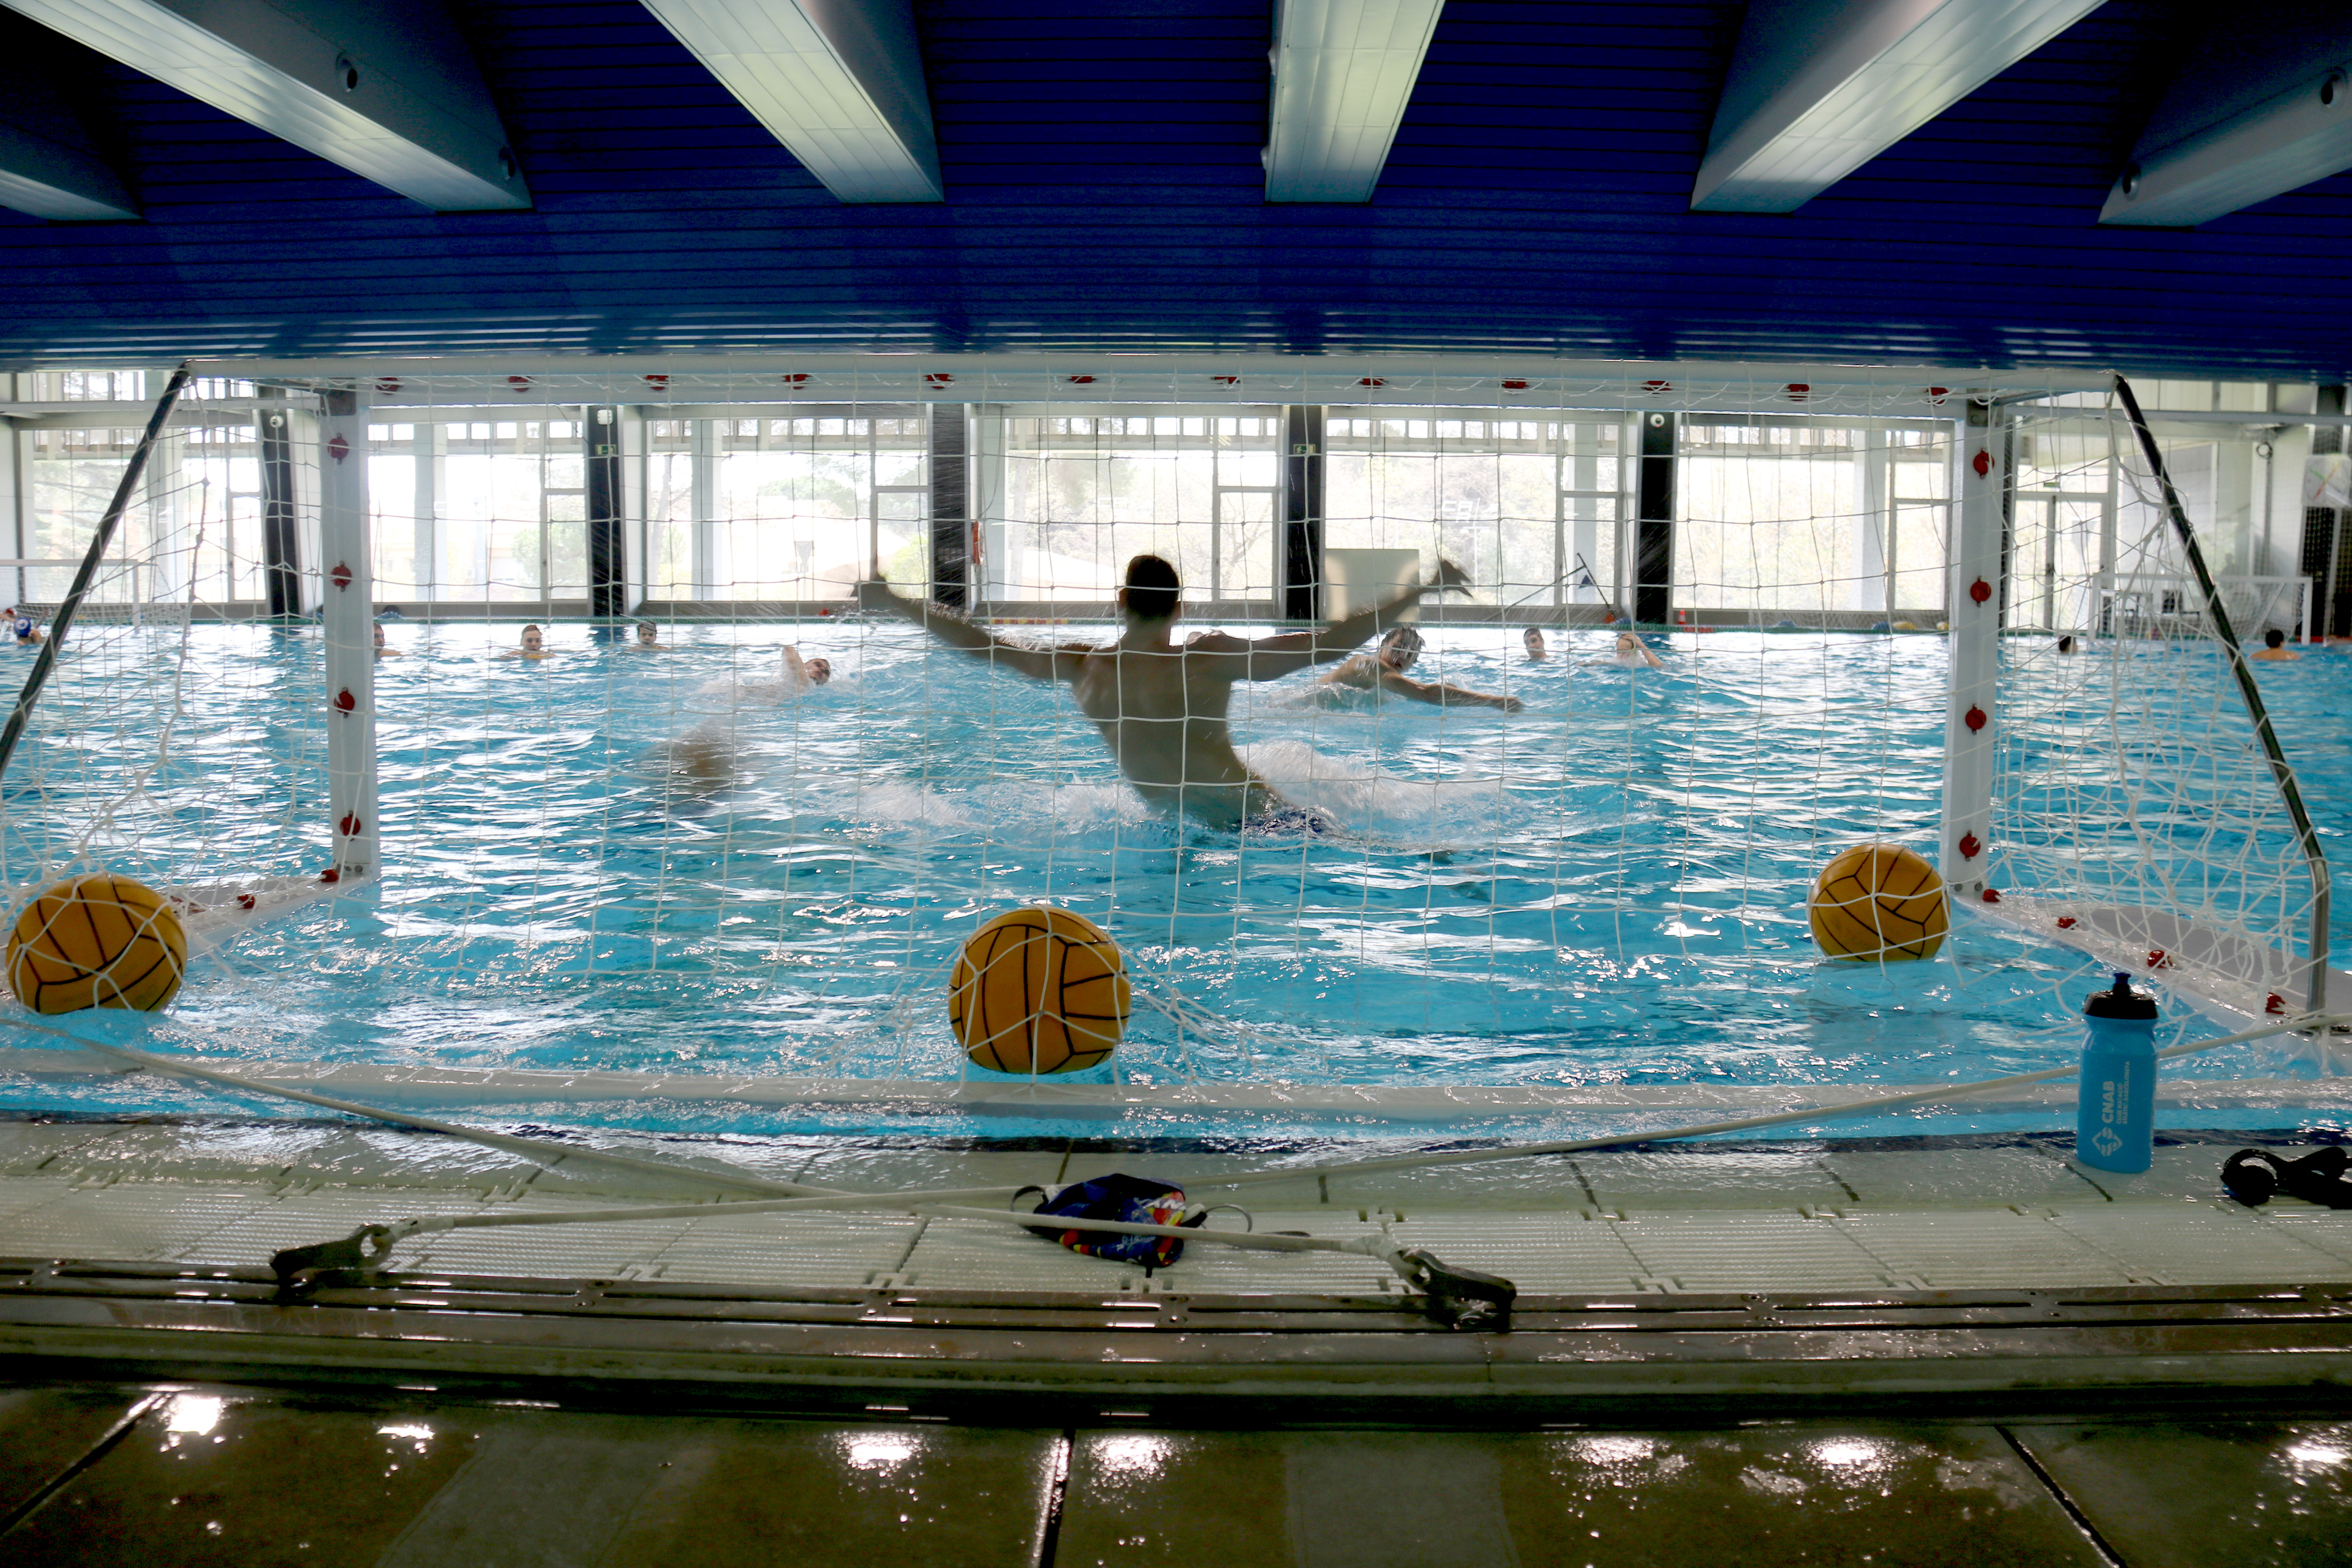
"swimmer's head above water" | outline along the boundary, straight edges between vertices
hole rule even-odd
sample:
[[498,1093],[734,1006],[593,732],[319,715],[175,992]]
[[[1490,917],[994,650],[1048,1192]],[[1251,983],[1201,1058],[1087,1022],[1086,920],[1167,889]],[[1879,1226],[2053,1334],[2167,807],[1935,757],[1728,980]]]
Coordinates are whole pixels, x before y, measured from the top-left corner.
[[1118,598],[1124,616],[1130,624],[1152,624],[1171,621],[1180,615],[1181,580],[1173,565],[1157,554],[1139,554],[1129,560]]
[[1611,659],[1604,662],[1626,668],[1664,668],[1664,661],[1635,634],[1630,631],[1618,634]]
[[539,660],[547,657],[543,630],[535,623],[522,627],[519,646],[498,655],[499,658],[505,660]]
[[796,645],[786,645],[780,651],[782,666],[783,685],[788,690],[802,691],[826,684],[831,678],[832,668],[829,661],[822,658],[803,658]]
[[1419,660],[1425,640],[1414,626],[1407,625],[1391,627],[1381,637],[1376,652],[1377,660],[1388,669],[1400,674],[1409,669]]
[[1545,660],[1547,655],[1546,641],[1540,629],[1534,626],[1528,626],[1523,633],[1523,642],[1528,661]]

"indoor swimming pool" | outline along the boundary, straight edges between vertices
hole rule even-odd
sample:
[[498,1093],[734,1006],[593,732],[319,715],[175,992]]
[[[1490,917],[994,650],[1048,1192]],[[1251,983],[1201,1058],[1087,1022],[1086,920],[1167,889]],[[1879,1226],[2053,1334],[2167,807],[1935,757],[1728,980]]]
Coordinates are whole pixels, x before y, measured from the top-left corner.
[[[1552,630],[1547,658],[1530,661],[1515,626],[1433,626],[1419,677],[1518,700],[1522,710],[1432,706],[1321,687],[1312,673],[1236,689],[1232,723],[1244,757],[1286,795],[1341,825],[1324,835],[1224,834],[1168,822],[1133,795],[1066,692],[938,648],[907,627],[831,620],[665,627],[666,652],[634,652],[610,629],[555,624],[544,660],[509,660],[516,625],[390,623],[378,679],[383,874],[268,918],[229,917],[168,1016],[75,1015],[65,1028],[240,1061],[947,1084],[977,1079],[948,1032],[945,975],[961,941],[994,912],[1043,901],[1079,910],[1114,935],[1144,999],[1115,1063],[1076,1078],[1148,1089],[1220,1085],[1563,1090],[1818,1089],[1818,1097],[2062,1066],[2081,1046],[2074,1009],[2099,973],[2090,958],[1964,910],[1932,963],[1828,964],[1809,938],[1803,900],[1822,864],[1851,842],[1888,838],[1934,855],[1941,778],[1947,648],[1938,636],[1729,631],[1655,638],[1664,668],[1620,668],[1601,630]],[[59,670],[7,785],[6,877],[14,897],[69,863],[73,836],[89,830],[92,861],[223,904],[243,879],[310,877],[327,860],[321,650],[316,629],[204,625],[93,628]],[[2321,655],[2256,668],[2327,840],[2352,824],[2351,660]],[[888,1104],[788,1108],[613,1100],[513,1107],[551,1118],[779,1132],[906,1127]],[[14,1078],[16,1106],[121,1113],[224,1103],[152,1080]],[[2296,1079],[2314,1066],[2270,1040],[2196,1059],[2196,1079]],[[2059,1123],[2051,1111],[1958,1108],[1853,1128],[1961,1131]],[[1213,1133],[1226,1126],[1202,1108],[1129,1112],[1127,1131]],[[1026,1123],[932,1110],[923,1129],[1006,1135]],[[783,647],[833,662],[831,683],[803,690],[785,678]],[[2223,1032],[2175,1004],[2168,1040]],[[1523,1108],[1514,1129],[1564,1124]],[[1036,630],[1084,641],[1105,626]]]

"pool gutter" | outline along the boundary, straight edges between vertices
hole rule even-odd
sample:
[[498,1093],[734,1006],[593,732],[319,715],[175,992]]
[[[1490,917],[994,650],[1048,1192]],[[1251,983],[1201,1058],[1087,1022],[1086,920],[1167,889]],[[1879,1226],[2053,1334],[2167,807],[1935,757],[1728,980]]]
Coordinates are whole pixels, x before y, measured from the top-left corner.
[[2000,1395],[2048,1392],[2294,1389],[2335,1399],[2352,1390],[2352,1284],[1522,1297],[1509,1332],[1459,1333],[1435,1326],[1399,1297],[1101,1293],[875,1289],[764,1290],[643,1281],[421,1274],[355,1278],[285,1296],[264,1269],[0,1259],[0,1354],[136,1370],[138,1375],[215,1379],[528,1379],[880,1391],[911,1396],[954,1392],[1134,1398],[1288,1395],[1514,1403]]

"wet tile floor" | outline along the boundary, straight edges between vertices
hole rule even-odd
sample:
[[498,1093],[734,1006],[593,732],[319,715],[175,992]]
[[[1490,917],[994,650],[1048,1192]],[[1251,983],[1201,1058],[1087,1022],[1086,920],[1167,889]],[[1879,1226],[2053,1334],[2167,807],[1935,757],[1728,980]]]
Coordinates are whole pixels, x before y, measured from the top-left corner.
[[878,1418],[863,1422],[599,1411],[527,1402],[458,1402],[421,1392],[313,1394],[226,1385],[0,1384],[0,1562],[22,1568],[56,1564],[461,1564],[466,1568],[609,1564],[1184,1565],[1188,1568],[1767,1564],[2125,1564],[2131,1568],[2265,1568],[2352,1562],[2352,1420],[1959,1423],[1822,1420],[1651,1431],[1157,1430],[1139,1424],[1058,1428]]

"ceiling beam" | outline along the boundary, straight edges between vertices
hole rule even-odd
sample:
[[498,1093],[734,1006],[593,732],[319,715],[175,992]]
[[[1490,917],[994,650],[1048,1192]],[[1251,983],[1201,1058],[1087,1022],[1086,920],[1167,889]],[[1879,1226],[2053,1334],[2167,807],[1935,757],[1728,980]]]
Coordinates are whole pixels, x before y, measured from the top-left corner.
[[1834,184],[2095,9],[2101,0],[1750,0],[1690,203],[1695,211],[1788,213]]
[[2280,0],[2255,12],[2231,12],[2198,39],[2144,126],[2099,215],[2103,226],[2191,227],[2352,167],[2352,14],[2337,0]]
[[646,6],[757,119],[839,200],[857,204],[940,202],[945,198],[927,82],[910,0],[644,0]]
[[1272,56],[1273,75],[1269,142],[1265,152],[1265,200],[1274,203],[1365,203],[1371,199],[1417,79],[1444,0],[1279,0],[1278,37]]
[[91,140],[79,116],[59,89],[58,62],[50,58],[64,47],[51,36],[13,16],[0,18],[0,205],[54,221],[115,221],[138,218],[138,205]]
[[[0,103],[0,205],[34,216],[58,221],[116,221],[138,218],[139,209],[112,171],[86,143],[47,136],[22,124],[28,95],[18,95]],[[0,95],[16,94],[16,85],[0,81]]]
[[394,191],[443,212],[529,207],[530,196],[475,60],[436,0],[0,0],[27,16],[130,67]]

